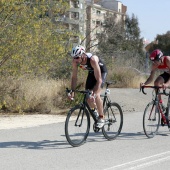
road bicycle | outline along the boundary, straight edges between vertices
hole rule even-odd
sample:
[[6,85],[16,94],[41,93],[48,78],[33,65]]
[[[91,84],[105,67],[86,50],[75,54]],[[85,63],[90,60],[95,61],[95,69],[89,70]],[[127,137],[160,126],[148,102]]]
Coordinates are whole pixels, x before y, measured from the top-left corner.
[[[143,120],[143,127],[145,135],[149,138],[153,138],[158,132],[158,131],[160,124],[163,126],[167,125],[169,129],[170,127],[169,113],[170,99],[170,91],[168,94],[165,90],[161,90],[162,87],[154,86],[144,86],[141,88],[143,93],[146,94],[144,90],[144,88],[153,88],[153,94],[152,101],[148,103],[144,111]],[[159,98],[157,97],[160,95],[164,95],[168,96],[167,106],[166,108],[163,104],[159,102]]]
[[[83,98],[82,102],[71,109],[70,110],[67,115],[65,123],[65,135],[67,140],[69,144],[75,147],[82,145],[86,140],[89,134],[90,128],[90,114],[94,121],[93,128],[94,132],[99,132],[100,128],[96,127],[98,119],[86,101],[89,96],[92,93],[88,90],[75,90],[76,93],[81,93],[83,94]],[[101,128],[103,134],[106,139],[111,140],[115,139],[120,133],[122,129],[123,123],[123,113],[121,108],[119,104],[111,101],[108,95],[110,91],[109,86],[113,82],[106,82],[106,88],[104,93],[101,97],[103,101],[104,114],[105,122],[104,126]],[[66,89],[66,91],[68,94],[70,90]]]

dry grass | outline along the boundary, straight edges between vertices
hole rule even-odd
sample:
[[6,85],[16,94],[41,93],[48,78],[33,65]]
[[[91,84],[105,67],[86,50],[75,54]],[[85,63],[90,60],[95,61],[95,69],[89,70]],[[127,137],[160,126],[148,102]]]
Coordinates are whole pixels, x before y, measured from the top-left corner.
[[139,88],[139,84],[142,82],[145,82],[146,78],[146,76],[145,76],[141,74],[140,74],[134,70],[129,68],[125,68],[121,67],[122,68],[118,67],[120,68],[116,68],[108,73],[108,79],[109,79],[116,82],[116,84],[112,87],[123,88]]
[[140,81],[141,82],[145,82],[147,77],[144,73],[137,69],[136,68],[140,67],[139,61],[137,58],[133,58],[129,59],[121,57],[116,57],[118,58],[113,58],[109,63],[109,70],[107,79],[112,80],[110,81],[114,81],[117,83],[112,87],[123,88],[139,88]]
[[0,83],[0,87],[1,95],[0,102],[2,110],[9,112],[15,112],[20,113],[27,112],[25,113],[35,112],[48,113],[57,108],[57,107],[60,108],[62,104],[62,98],[63,90],[61,94],[62,89],[67,86],[67,81],[62,80],[58,80],[36,79],[17,79],[8,78]]

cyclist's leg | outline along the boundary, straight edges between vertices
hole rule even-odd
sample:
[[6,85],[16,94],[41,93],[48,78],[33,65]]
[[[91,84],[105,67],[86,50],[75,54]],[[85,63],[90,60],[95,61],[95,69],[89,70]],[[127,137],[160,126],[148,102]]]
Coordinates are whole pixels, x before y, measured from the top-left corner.
[[[86,91],[87,89],[92,91],[96,83],[96,80],[92,73],[88,73],[88,74],[87,78],[85,87]],[[87,99],[87,101],[91,109],[92,108],[97,109],[96,104],[95,102],[91,102],[91,101]]]
[[[96,95],[95,101],[96,105],[99,115],[100,119],[98,119],[97,126],[97,127],[101,128],[104,124],[105,120],[104,122],[103,116],[104,118],[103,109],[103,104],[102,100],[100,96],[101,92],[101,87],[98,91],[98,93]],[[94,89],[97,82],[96,78],[95,77],[94,73],[89,73],[87,78],[86,85],[86,89],[89,89],[93,91],[93,89]],[[88,103],[90,107],[94,107],[94,103],[89,100]],[[103,87],[104,79],[105,78],[106,78],[106,74],[105,76],[102,74],[103,77],[102,78],[103,82],[102,80],[103,83],[102,84]]]
[[[161,86],[164,82],[165,83],[169,80],[170,76],[170,74],[166,72],[165,72],[159,76],[158,77],[155,81],[155,83],[153,83],[157,86]],[[166,107],[166,113],[165,111],[166,120],[169,127],[170,125],[169,126],[168,114],[168,110]],[[161,95],[158,96],[159,98],[160,103],[162,103]]]
[[163,83],[165,83],[169,80],[170,76],[170,74],[166,72],[165,72],[159,76],[161,77],[165,80],[164,81]]
[[100,118],[103,118],[103,104],[102,100],[100,96],[101,92],[101,88],[98,94],[96,94],[96,98],[95,99],[97,107],[99,114]]
[[[98,112],[100,117],[103,118],[103,103],[100,95],[101,93],[101,91],[105,82],[107,74],[106,72],[102,73],[101,74],[102,82],[101,87],[96,95],[96,99],[95,100],[97,107]],[[97,82],[96,77],[95,79],[94,73],[89,73],[87,78],[86,85],[86,89],[89,89],[93,91],[93,89],[94,89]],[[88,105],[89,103],[90,107],[94,107],[94,103],[93,103],[89,101],[88,100]]]
[[[164,82],[165,83],[167,80],[167,74],[165,71],[164,73],[158,76],[154,82],[154,85],[157,86],[162,86]],[[162,102],[162,99],[160,94],[158,97],[160,102]]]
[[101,98],[101,91],[105,82],[107,73],[101,73],[102,81],[101,88],[100,88],[98,93],[96,95],[96,99],[95,99],[99,114],[100,119],[99,119],[97,123],[97,127],[102,128],[103,127],[105,123],[103,109],[103,102]]
[[[164,80],[164,83],[167,83],[168,79],[169,81],[170,75],[170,74],[166,72],[164,72],[164,73],[160,75]],[[168,116],[169,118],[169,108],[166,108],[166,112],[165,113],[166,119],[168,126],[169,127],[170,127],[169,120]]]
[[106,79],[107,73],[105,72],[103,73],[101,73],[102,81],[102,82],[101,86],[100,91],[96,96],[96,104],[99,111],[99,114],[102,119],[104,117],[103,110],[103,102],[101,98],[101,91],[104,85]]

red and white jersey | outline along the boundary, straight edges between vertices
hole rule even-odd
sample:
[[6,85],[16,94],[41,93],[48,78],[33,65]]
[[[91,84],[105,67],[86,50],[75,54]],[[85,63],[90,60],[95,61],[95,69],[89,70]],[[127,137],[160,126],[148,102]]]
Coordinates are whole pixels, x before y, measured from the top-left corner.
[[160,65],[159,64],[158,69],[166,72],[170,74],[170,71],[166,63],[167,59],[167,57],[170,57],[168,56],[164,56],[163,64]]

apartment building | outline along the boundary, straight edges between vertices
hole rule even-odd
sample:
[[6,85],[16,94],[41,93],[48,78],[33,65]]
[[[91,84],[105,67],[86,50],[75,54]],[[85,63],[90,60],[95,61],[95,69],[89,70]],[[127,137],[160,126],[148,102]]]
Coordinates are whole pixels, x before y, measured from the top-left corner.
[[[96,38],[96,34],[100,33],[103,29],[103,25],[107,16],[111,16],[112,15],[116,16],[117,20],[125,20],[127,7],[123,5],[120,1],[112,0],[69,0],[70,9],[69,9],[68,13],[64,16],[64,20],[63,20],[67,28],[80,34],[79,35],[78,37],[73,37],[71,41],[72,41],[74,45],[79,44],[85,37],[85,39],[82,44],[83,45],[89,47],[91,47],[98,43]],[[90,51],[92,51],[96,49],[97,48],[90,48]]]
[[97,48],[98,40],[96,36],[101,32],[103,32],[105,23],[106,21],[109,17],[113,17],[115,18],[115,22],[117,22],[121,20],[124,22],[125,20],[127,7],[122,4],[121,2],[114,0],[86,0],[87,5],[86,9],[87,16],[87,20],[86,25],[87,23],[86,30],[86,35],[87,37],[86,42],[86,46],[88,50],[90,47],[90,51],[94,52],[97,51],[98,47]]
[[69,29],[76,32],[77,33],[79,33],[79,37],[74,37],[74,39],[72,39],[73,43],[78,44],[79,44],[86,35],[86,17],[87,19],[86,12],[86,1],[84,0],[70,0],[70,9],[68,13],[68,15],[66,21],[69,25]]

